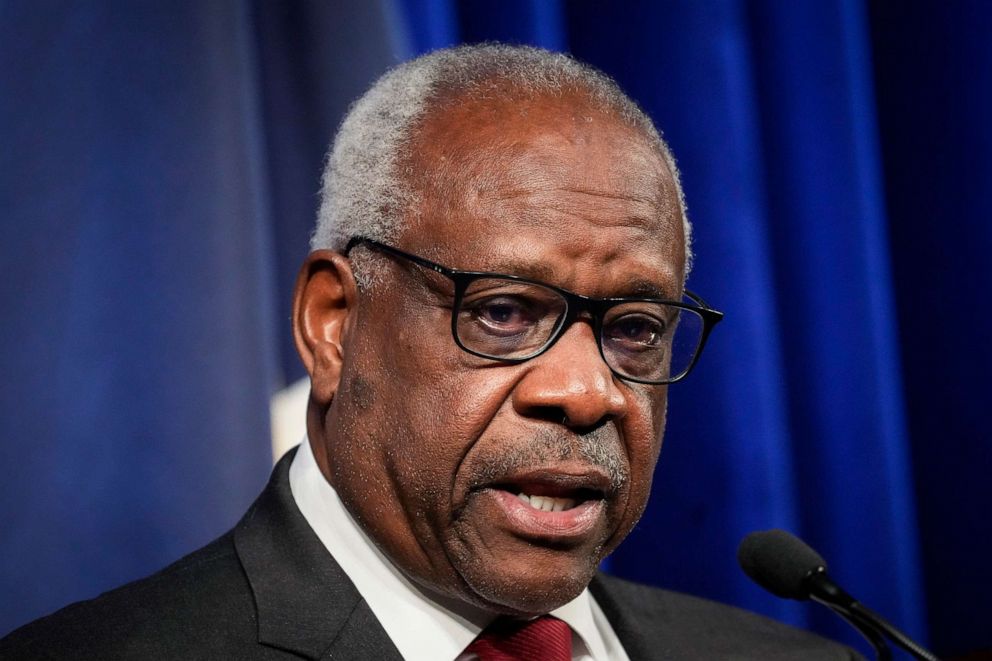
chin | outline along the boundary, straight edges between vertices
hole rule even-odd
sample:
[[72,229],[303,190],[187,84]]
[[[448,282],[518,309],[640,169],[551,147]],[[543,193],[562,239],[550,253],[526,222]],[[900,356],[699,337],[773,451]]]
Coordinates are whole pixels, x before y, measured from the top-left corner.
[[577,550],[568,551],[540,548],[528,553],[520,553],[511,558],[492,560],[488,562],[475,562],[461,568],[462,577],[470,591],[473,602],[486,609],[500,614],[530,616],[547,613],[575,599],[588,585],[595,574],[599,560],[599,553],[577,555]]

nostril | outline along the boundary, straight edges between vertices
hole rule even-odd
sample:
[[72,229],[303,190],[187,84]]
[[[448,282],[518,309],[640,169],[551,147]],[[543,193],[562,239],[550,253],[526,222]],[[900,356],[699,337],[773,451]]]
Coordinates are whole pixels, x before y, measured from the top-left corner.
[[530,418],[563,426],[578,434],[583,434],[593,432],[617,417],[610,413],[605,413],[591,420],[579,416],[570,418],[566,409],[558,406],[532,406],[520,412]]
[[568,416],[563,408],[556,406],[541,406],[534,406],[528,407],[526,411],[527,416],[536,419],[568,426]]
[[563,424],[576,434],[582,436],[593,433],[608,423],[616,417],[612,415],[604,415],[591,424],[578,425],[566,420]]

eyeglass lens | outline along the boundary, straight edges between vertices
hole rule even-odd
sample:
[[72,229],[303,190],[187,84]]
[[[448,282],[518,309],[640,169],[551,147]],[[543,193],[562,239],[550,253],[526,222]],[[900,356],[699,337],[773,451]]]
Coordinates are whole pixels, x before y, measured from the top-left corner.
[[[466,288],[456,312],[455,330],[460,344],[474,353],[497,359],[523,360],[540,353],[557,334],[566,317],[568,303],[560,293],[544,286],[507,279],[486,277],[473,280]],[[609,366],[620,375],[637,380],[659,383],[678,378],[689,368],[697,350],[704,326],[702,317],[693,311],[662,303],[629,301],[611,307],[603,317],[600,335],[602,355]]]

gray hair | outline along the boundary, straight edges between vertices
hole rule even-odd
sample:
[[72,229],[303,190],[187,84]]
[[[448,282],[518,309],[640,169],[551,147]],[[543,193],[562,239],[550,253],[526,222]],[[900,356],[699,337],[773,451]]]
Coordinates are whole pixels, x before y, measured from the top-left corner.
[[391,243],[400,231],[404,213],[415,200],[415,191],[401,172],[420,121],[440,102],[462,94],[481,91],[500,81],[525,94],[557,96],[568,90],[581,90],[597,105],[611,112],[655,142],[674,178],[684,228],[687,272],[691,261],[691,231],[678,171],[672,153],[647,115],[607,75],[564,54],[531,47],[485,44],[441,49],[402,64],[385,73],[350,109],[337,134],[325,165],[317,224],[311,239],[311,248],[343,250],[351,237],[360,236]]

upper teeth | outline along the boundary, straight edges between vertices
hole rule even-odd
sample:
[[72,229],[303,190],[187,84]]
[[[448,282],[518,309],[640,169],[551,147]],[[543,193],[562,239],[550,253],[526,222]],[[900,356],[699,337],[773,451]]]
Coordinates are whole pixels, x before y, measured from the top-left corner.
[[517,495],[521,500],[529,504],[536,509],[549,512],[554,511],[556,512],[571,509],[576,505],[575,500],[567,498],[559,498],[544,496],[529,495],[522,493]]

